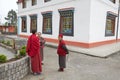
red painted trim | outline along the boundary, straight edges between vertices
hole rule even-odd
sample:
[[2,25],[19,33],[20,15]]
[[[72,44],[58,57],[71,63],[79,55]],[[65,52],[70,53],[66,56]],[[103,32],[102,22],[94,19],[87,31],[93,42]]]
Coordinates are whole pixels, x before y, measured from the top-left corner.
[[17,35],[17,36],[25,38],[28,38],[30,36],[26,35]]
[[[99,46],[113,43],[118,42],[120,42],[120,39],[116,40],[111,40],[98,42],[88,43],[79,42],[71,41],[66,41],[65,39],[65,42],[67,45],[79,47],[87,48],[91,48]],[[45,39],[47,42],[58,43],[58,40],[57,39],[45,38]],[[28,38],[28,35],[18,35],[21,37]]]
[[115,43],[117,41],[115,40],[107,40],[109,41],[104,41],[91,43],[89,44],[89,48],[95,47],[107,44]]

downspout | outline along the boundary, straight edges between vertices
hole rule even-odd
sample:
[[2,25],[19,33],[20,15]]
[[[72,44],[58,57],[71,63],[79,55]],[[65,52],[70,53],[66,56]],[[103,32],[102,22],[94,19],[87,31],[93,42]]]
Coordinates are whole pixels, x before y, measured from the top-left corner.
[[120,8],[120,0],[119,0],[118,7],[118,16],[117,21],[117,25],[116,38],[116,42],[118,39],[118,34],[119,24],[119,20]]

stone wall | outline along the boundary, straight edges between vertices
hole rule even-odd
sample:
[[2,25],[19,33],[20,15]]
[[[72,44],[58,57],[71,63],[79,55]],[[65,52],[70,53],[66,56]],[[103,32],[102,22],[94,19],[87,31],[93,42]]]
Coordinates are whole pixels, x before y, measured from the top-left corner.
[[27,42],[27,39],[26,38],[22,38],[18,36],[14,35],[0,35],[0,41],[4,41],[2,40],[6,41],[7,40],[11,42],[12,42],[12,46],[11,47],[15,50],[19,50],[22,46],[26,46]]
[[0,80],[20,80],[29,73],[30,69],[29,63],[29,59],[27,55],[26,57],[24,57],[18,60],[14,61],[8,63],[0,64]]
[[16,38],[18,39],[14,39],[15,44],[14,42],[15,46],[14,44],[14,49],[19,50],[22,46],[26,46],[27,40],[28,39],[20,38]]

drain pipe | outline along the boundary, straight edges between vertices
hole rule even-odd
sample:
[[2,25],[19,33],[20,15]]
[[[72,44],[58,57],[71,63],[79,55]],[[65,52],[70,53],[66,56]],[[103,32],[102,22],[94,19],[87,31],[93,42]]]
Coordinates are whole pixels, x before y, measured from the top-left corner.
[[118,7],[118,16],[117,21],[117,25],[116,38],[116,42],[118,40],[118,36],[119,26],[119,20],[120,8],[120,0],[119,0]]

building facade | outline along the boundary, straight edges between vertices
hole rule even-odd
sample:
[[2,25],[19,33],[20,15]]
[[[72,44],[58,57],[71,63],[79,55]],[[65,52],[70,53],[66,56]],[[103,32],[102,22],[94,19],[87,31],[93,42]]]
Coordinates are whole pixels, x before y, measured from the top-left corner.
[[119,0],[18,0],[18,35],[22,36],[23,37],[28,37],[31,33],[32,29],[36,29],[38,31],[36,32],[41,32],[43,37],[45,38],[48,43],[55,44],[59,41],[57,39],[58,37],[59,32],[60,33],[64,34],[64,39],[67,45],[79,47],[89,48],[107,44],[117,42],[115,41],[120,41],[119,15],[118,14]]

